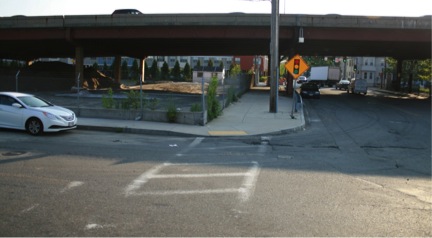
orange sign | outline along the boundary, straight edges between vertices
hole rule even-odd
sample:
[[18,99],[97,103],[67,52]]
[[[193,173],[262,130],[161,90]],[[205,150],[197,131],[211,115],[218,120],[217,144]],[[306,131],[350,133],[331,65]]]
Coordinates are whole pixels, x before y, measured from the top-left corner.
[[285,69],[292,75],[294,79],[296,79],[309,69],[309,67],[306,62],[302,59],[300,55],[295,55],[295,56],[288,61],[287,61],[285,65]]

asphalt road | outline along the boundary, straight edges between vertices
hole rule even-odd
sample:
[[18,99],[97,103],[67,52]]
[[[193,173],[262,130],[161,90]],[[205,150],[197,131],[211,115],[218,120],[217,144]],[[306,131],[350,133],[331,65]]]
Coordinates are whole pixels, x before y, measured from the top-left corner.
[[353,95],[333,89],[322,89],[322,99],[305,100],[306,130],[291,134],[267,137],[205,138],[160,137],[143,135],[86,131],[77,130],[34,137],[20,131],[0,130],[0,236],[432,236],[431,127],[431,101],[405,99],[372,93],[367,95]]

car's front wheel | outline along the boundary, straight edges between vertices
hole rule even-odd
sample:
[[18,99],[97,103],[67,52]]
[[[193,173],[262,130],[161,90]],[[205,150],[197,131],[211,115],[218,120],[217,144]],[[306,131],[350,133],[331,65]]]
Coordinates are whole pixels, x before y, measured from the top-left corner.
[[31,118],[27,121],[26,126],[26,130],[29,134],[34,135],[38,135],[42,133],[43,131],[43,125],[41,121],[37,118]]

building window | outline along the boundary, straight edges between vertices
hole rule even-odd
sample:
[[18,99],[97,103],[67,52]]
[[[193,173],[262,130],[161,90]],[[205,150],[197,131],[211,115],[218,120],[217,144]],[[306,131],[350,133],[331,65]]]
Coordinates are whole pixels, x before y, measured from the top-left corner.
[[203,76],[203,72],[197,72],[197,77],[202,78]]

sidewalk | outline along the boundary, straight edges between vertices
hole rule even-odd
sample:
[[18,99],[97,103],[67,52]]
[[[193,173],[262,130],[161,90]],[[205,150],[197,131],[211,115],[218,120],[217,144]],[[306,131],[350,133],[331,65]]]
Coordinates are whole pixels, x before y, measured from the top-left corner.
[[195,125],[189,125],[170,123],[143,121],[119,120],[78,117],[78,129],[97,130],[116,132],[141,133],[151,135],[195,136],[239,136],[262,135],[283,134],[302,129],[304,128],[305,122],[303,112],[301,109],[296,112],[292,113],[293,98],[280,94],[278,100],[278,108],[277,113],[270,113],[270,92],[266,91],[250,91],[245,94],[235,103],[224,109],[222,115],[203,126]]

